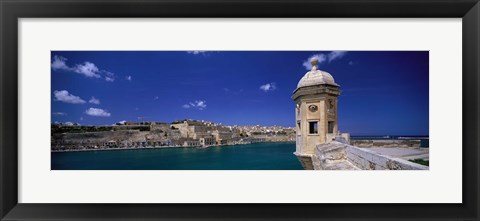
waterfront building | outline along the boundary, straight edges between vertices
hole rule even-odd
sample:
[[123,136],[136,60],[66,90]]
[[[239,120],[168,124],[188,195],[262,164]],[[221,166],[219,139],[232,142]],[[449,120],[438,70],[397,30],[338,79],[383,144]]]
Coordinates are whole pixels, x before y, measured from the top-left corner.
[[117,146],[117,142],[113,140],[110,140],[106,142],[105,141],[104,146],[111,147],[109,148],[113,147],[116,147]]
[[206,137],[199,138],[200,143],[202,147],[212,146],[216,145],[216,141],[215,137],[211,136],[204,136]]
[[211,135],[210,131],[213,130],[213,127],[208,126],[203,122],[189,120],[185,120],[182,122],[175,122],[171,124],[171,128],[178,129],[180,133],[182,138],[188,138],[197,139],[201,138],[208,137]]
[[294,100],[296,107],[295,111],[296,121],[296,150],[295,154],[305,168],[310,167],[306,165],[312,165],[312,156],[317,145],[331,141],[342,136],[348,138],[348,134],[340,135],[338,131],[338,116],[337,112],[338,100],[338,96],[342,93],[339,89],[340,85],[337,84],[330,73],[317,69],[318,60],[315,58],[311,59],[312,69],[302,77],[293,93],[292,99]]
[[183,142],[182,146],[185,147],[200,147],[201,145],[200,141],[198,140],[197,140],[190,138],[183,138],[181,139]]
[[182,136],[181,137],[181,132],[177,129],[171,129],[167,131],[167,137],[171,139],[172,140],[177,140],[181,138]]
[[228,144],[229,141],[232,137],[232,133],[227,129],[229,128],[220,127],[216,127],[218,128],[212,131],[212,134],[215,138],[217,146],[218,145],[224,145]]
[[189,137],[189,133],[188,126],[189,126],[188,121],[184,120],[186,121],[180,122],[175,122],[171,124],[171,128],[174,129],[178,129],[178,130],[180,133],[182,138],[187,138]]

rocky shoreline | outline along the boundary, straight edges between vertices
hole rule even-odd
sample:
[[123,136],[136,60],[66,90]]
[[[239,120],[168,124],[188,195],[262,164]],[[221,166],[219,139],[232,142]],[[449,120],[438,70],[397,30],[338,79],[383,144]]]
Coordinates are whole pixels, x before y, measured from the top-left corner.
[[[193,148],[202,149],[210,147],[234,146],[239,145],[243,145],[254,144],[252,143],[245,143],[241,144],[234,144],[214,145],[202,147],[202,146],[195,147],[187,146],[189,147],[181,146],[155,146],[135,147],[130,147],[110,148],[105,148],[77,149],[68,149],[64,150],[52,149],[51,151],[52,153],[69,152],[77,152],[98,151],[105,151],[124,150],[128,150],[149,149],[159,149],[180,148]],[[254,142],[257,143],[293,143],[296,141],[265,141],[263,142]]]

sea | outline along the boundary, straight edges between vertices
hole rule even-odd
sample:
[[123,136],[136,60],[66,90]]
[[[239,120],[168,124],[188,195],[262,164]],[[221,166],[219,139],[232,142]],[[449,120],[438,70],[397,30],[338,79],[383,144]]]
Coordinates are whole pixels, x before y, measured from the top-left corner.
[[[139,149],[117,150],[103,150],[68,152],[51,152],[51,169],[54,170],[304,170],[298,160],[293,154],[295,151],[295,142],[285,142],[277,143],[260,143],[225,146],[215,146],[204,148],[159,148]],[[428,147],[428,137],[380,136],[370,136],[358,137],[352,136],[352,139],[422,139],[422,147]]]

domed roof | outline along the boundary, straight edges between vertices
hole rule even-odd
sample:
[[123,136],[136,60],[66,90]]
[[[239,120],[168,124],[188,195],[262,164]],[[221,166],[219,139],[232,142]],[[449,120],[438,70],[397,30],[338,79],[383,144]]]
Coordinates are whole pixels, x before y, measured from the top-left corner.
[[335,83],[334,78],[327,72],[319,70],[317,70],[316,66],[313,66],[311,70],[305,74],[299,82],[297,86],[297,88],[309,86],[327,84],[335,86],[339,86],[339,85]]

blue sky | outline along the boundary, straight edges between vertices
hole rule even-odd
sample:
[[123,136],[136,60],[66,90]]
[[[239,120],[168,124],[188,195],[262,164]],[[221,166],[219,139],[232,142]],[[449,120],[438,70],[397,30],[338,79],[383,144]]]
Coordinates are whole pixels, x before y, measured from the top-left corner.
[[320,58],[319,69],[329,72],[341,87],[342,93],[339,98],[339,129],[343,132],[349,132],[353,135],[428,135],[429,115],[429,52],[347,51],[338,52],[324,51],[148,51],[51,51],[52,94],[52,122],[75,122],[85,125],[109,125],[121,121],[139,121],[139,117],[146,121],[170,122],[180,119],[190,119],[205,120],[230,125],[269,125],[294,126],[294,104],[291,97],[299,81],[307,71],[309,58],[316,56]]

